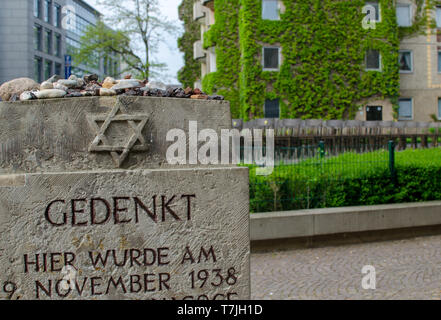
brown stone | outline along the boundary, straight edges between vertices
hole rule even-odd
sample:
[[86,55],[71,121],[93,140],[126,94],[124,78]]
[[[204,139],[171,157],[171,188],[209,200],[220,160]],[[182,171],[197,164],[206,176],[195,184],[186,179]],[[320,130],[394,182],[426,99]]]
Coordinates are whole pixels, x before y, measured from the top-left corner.
[[40,84],[29,78],[20,78],[4,83],[0,88],[0,96],[3,101],[8,101],[14,94],[20,96],[23,92],[27,91],[40,90]]
[[193,99],[197,99],[204,100],[208,99],[208,96],[207,95],[197,94],[195,95],[193,95],[189,98]]

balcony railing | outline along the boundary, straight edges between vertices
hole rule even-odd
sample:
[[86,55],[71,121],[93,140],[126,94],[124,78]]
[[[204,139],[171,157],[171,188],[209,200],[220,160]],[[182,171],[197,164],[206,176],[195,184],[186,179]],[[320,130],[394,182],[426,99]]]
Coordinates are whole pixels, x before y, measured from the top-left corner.
[[206,14],[204,11],[203,5],[202,5],[201,1],[195,1],[193,7],[193,18],[194,20],[198,20],[203,18],[207,15]]
[[203,49],[202,42],[203,41],[199,40],[195,42],[194,41],[193,47],[194,45],[194,58],[195,60],[204,59],[206,58],[206,53]]

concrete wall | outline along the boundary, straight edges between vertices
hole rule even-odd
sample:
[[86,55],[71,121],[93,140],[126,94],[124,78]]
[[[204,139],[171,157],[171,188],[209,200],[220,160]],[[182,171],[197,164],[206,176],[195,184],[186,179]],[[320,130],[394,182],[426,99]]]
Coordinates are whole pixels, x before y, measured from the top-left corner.
[[434,201],[432,202],[399,204],[352,207],[305,210],[256,214],[251,214],[251,241],[295,238],[372,231],[429,226],[441,225],[441,201]]

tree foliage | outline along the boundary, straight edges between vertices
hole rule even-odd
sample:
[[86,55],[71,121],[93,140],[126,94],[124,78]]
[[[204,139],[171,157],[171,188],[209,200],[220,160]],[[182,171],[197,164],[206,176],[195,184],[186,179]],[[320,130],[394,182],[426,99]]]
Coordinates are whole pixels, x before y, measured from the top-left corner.
[[81,47],[76,57],[80,61],[84,61],[91,58],[94,53],[106,54],[111,53],[118,54],[127,68],[121,71],[128,71],[135,72],[137,77],[148,79],[165,70],[165,64],[154,60],[151,54],[155,53],[159,45],[164,38],[164,34],[173,32],[177,29],[174,23],[161,15],[158,4],[158,0],[99,0],[98,3],[109,14],[103,21],[99,21],[95,26],[88,27],[85,33],[81,39]]

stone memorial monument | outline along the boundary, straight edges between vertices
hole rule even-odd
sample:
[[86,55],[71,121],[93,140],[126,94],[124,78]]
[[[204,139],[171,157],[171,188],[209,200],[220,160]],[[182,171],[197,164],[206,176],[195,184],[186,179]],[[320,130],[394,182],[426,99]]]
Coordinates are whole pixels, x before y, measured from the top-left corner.
[[170,142],[166,141],[167,132],[172,128],[188,129],[189,121],[196,121],[200,127],[214,129],[217,133],[232,126],[228,102],[169,98],[119,96],[0,102],[0,299],[200,299],[250,299],[248,176],[248,169],[231,166],[211,166],[169,165],[165,158]]

